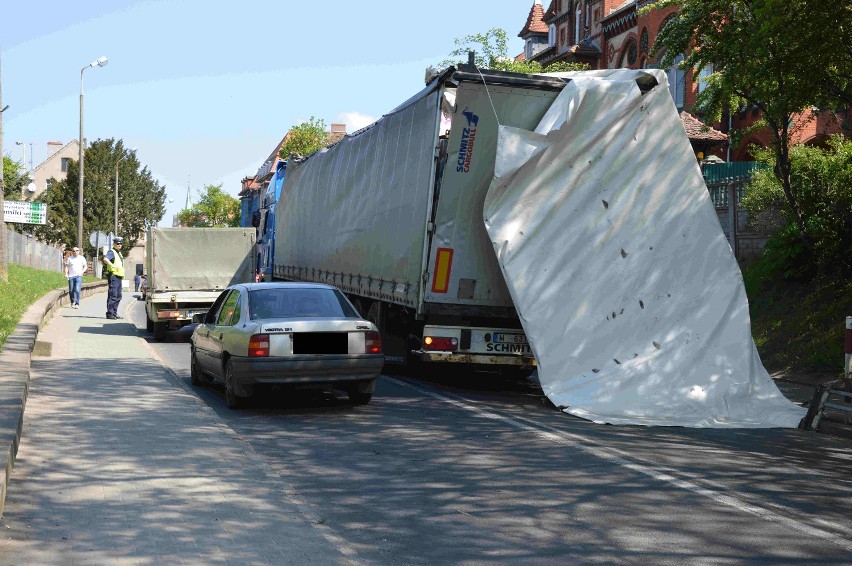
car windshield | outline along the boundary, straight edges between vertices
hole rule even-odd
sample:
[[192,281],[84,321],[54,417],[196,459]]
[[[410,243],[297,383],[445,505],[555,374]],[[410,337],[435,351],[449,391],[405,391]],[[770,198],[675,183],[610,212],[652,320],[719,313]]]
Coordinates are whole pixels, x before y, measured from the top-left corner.
[[338,290],[326,288],[279,288],[273,288],[252,290],[249,294],[250,316],[252,320],[299,317],[320,317],[357,318],[358,316],[353,307]]

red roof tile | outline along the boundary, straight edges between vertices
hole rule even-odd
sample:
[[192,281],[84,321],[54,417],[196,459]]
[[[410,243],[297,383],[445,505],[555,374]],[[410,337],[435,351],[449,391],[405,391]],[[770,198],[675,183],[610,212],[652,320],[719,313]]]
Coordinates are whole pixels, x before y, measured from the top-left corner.
[[680,118],[689,139],[694,140],[717,141],[724,141],[728,139],[727,135],[705,124],[687,112],[683,111],[680,114]]
[[544,11],[542,6],[538,0],[536,0],[531,8],[527,21],[524,27],[518,35],[522,37],[528,34],[548,34],[548,27],[544,22]]

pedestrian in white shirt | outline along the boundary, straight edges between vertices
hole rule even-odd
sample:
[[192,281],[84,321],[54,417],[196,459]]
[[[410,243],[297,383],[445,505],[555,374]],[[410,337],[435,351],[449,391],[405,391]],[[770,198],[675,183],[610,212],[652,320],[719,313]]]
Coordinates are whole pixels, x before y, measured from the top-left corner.
[[65,260],[65,275],[68,280],[69,286],[69,295],[72,308],[79,308],[79,304],[82,281],[82,276],[88,269],[88,265],[86,259],[81,255],[78,247],[72,247],[72,254]]

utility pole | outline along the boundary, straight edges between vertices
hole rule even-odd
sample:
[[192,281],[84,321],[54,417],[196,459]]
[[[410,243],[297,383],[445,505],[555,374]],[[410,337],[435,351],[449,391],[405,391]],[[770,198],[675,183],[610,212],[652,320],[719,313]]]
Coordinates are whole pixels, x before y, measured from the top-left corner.
[[[5,189],[4,185],[3,168],[3,143],[2,114],[9,106],[4,107],[2,103],[2,66],[0,66],[0,213],[4,208],[4,193]],[[0,281],[5,283],[8,282],[8,259],[7,236],[5,221],[0,228]]]
[[188,175],[187,191],[187,195],[186,199],[185,210],[189,210],[190,208],[191,203],[190,194],[190,181],[191,177],[189,176]]

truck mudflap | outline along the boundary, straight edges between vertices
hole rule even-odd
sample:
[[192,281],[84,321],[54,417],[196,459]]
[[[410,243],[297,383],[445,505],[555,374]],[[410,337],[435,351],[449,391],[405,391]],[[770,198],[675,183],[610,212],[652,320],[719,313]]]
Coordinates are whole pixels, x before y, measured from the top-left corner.
[[505,280],[536,359],[541,387],[550,400],[568,413],[601,423],[724,428],[796,427],[806,411],[783,396],[763,366],[751,335],[748,303],[737,261],[721,228],[695,156],[668,89],[664,70],[607,70],[560,74],[570,80],[534,131],[500,126],[495,173],[484,204],[483,218]]

